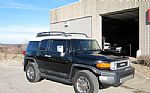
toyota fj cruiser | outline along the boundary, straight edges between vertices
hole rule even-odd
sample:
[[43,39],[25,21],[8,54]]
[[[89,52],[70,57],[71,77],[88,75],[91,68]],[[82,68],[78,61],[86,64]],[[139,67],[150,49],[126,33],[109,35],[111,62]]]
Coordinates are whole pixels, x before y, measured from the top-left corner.
[[130,61],[125,57],[121,56],[117,56],[111,55],[108,53],[103,52],[100,48],[98,43],[95,39],[91,38],[89,38],[86,34],[80,33],[72,33],[58,32],[54,31],[56,32],[44,32],[38,33],[36,38],[30,41],[27,47],[26,51],[24,58],[24,71],[26,72],[26,76],[29,82],[37,82],[44,78],[52,80],[69,84],[73,85],[74,89],[76,93],[98,93],[100,86],[106,85],[113,86],[117,86],[126,81],[133,78],[135,69],[134,68],[130,66]]

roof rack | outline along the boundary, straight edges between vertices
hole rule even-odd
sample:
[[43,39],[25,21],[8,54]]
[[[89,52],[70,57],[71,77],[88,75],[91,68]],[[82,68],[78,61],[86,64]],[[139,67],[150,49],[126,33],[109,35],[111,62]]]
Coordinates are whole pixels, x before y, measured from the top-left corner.
[[83,35],[87,38],[90,38],[84,33],[66,33],[67,36],[78,35]]
[[43,32],[37,33],[36,37],[51,36],[62,36],[67,37],[66,33],[65,32],[57,31],[51,31],[49,32]]
[[90,38],[84,33],[67,33],[60,31],[51,31],[49,32],[43,32],[37,33],[36,37],[40,37],[49,36],[59,36],[70,37],[68,36],[73,37],[73,35],[82,35],[86,37],[86,38]]

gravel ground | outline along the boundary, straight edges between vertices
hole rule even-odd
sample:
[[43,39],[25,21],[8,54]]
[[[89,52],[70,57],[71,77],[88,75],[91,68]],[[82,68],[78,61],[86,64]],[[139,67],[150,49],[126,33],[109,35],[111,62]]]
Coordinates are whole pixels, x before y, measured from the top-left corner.
[[150,67],[145,66],[138,64],[132,64],[133,67],[135,67],[136,71],[142,73],[147,76],[150,77]]
[[135,71],[142,73],[147,76],[150,77],[150,67],[139,64],[134,64],[137,62],[134,62],[138,60],[137,59],[133,57],[129,57],[129,59],[134,63],[130,64],[137,70]]
[[[28,82],[23,71],[23,69],[21,61],[13,60],[8,60],[4,62],[0,62],[0,93],[74,93],[73,87],[72,86],[66,85],[59,83],[48,80],[42,80],[41,82],[33,83]],[[122,85],[118,87],[111,87],[104,89],[102,89],[98,92],[101,93],[150,93],[150,78],[145,75],[137,71],[136,72],[135,78],[126,82]],[[138,65],[134,65],[135,67],[139,67]]]

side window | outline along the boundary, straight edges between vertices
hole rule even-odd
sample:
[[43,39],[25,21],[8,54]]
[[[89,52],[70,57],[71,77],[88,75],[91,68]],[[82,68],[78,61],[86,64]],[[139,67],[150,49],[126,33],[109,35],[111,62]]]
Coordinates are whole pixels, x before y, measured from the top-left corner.
[[38,50],[39,46],[39,41],[30,41],[28,45],[27,50],[30,50],[34,51]]
[[41,41],[40,50],[43,51],[47,50],[48,46],[48,41],[50,40],[43,40]]
[[30,41],[29,43],[26,50],[29,51],[27,50],[31,50],[32,43]]
[[58,47],[61,46],[63,47],[63,51],[66,52],[67,52],[68,48],[67,50],[67,40],[53,40],[52,45],[50,49],[51,49],[51,52],[58,52]]

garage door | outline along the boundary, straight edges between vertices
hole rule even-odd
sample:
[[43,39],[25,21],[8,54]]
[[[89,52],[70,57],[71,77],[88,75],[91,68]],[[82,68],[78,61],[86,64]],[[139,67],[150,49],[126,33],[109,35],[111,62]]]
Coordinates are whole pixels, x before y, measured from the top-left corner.
[[65,21],[56,23],[52,23],[50,27],[51,31],[58,31],[71,32],[75,32],[84,33],[88,35],[90,38],[91,36],[91,28],[92,30],[91,25],[91,19],[92,21],[91,17],[84,17],[86,18],[81,18]]

